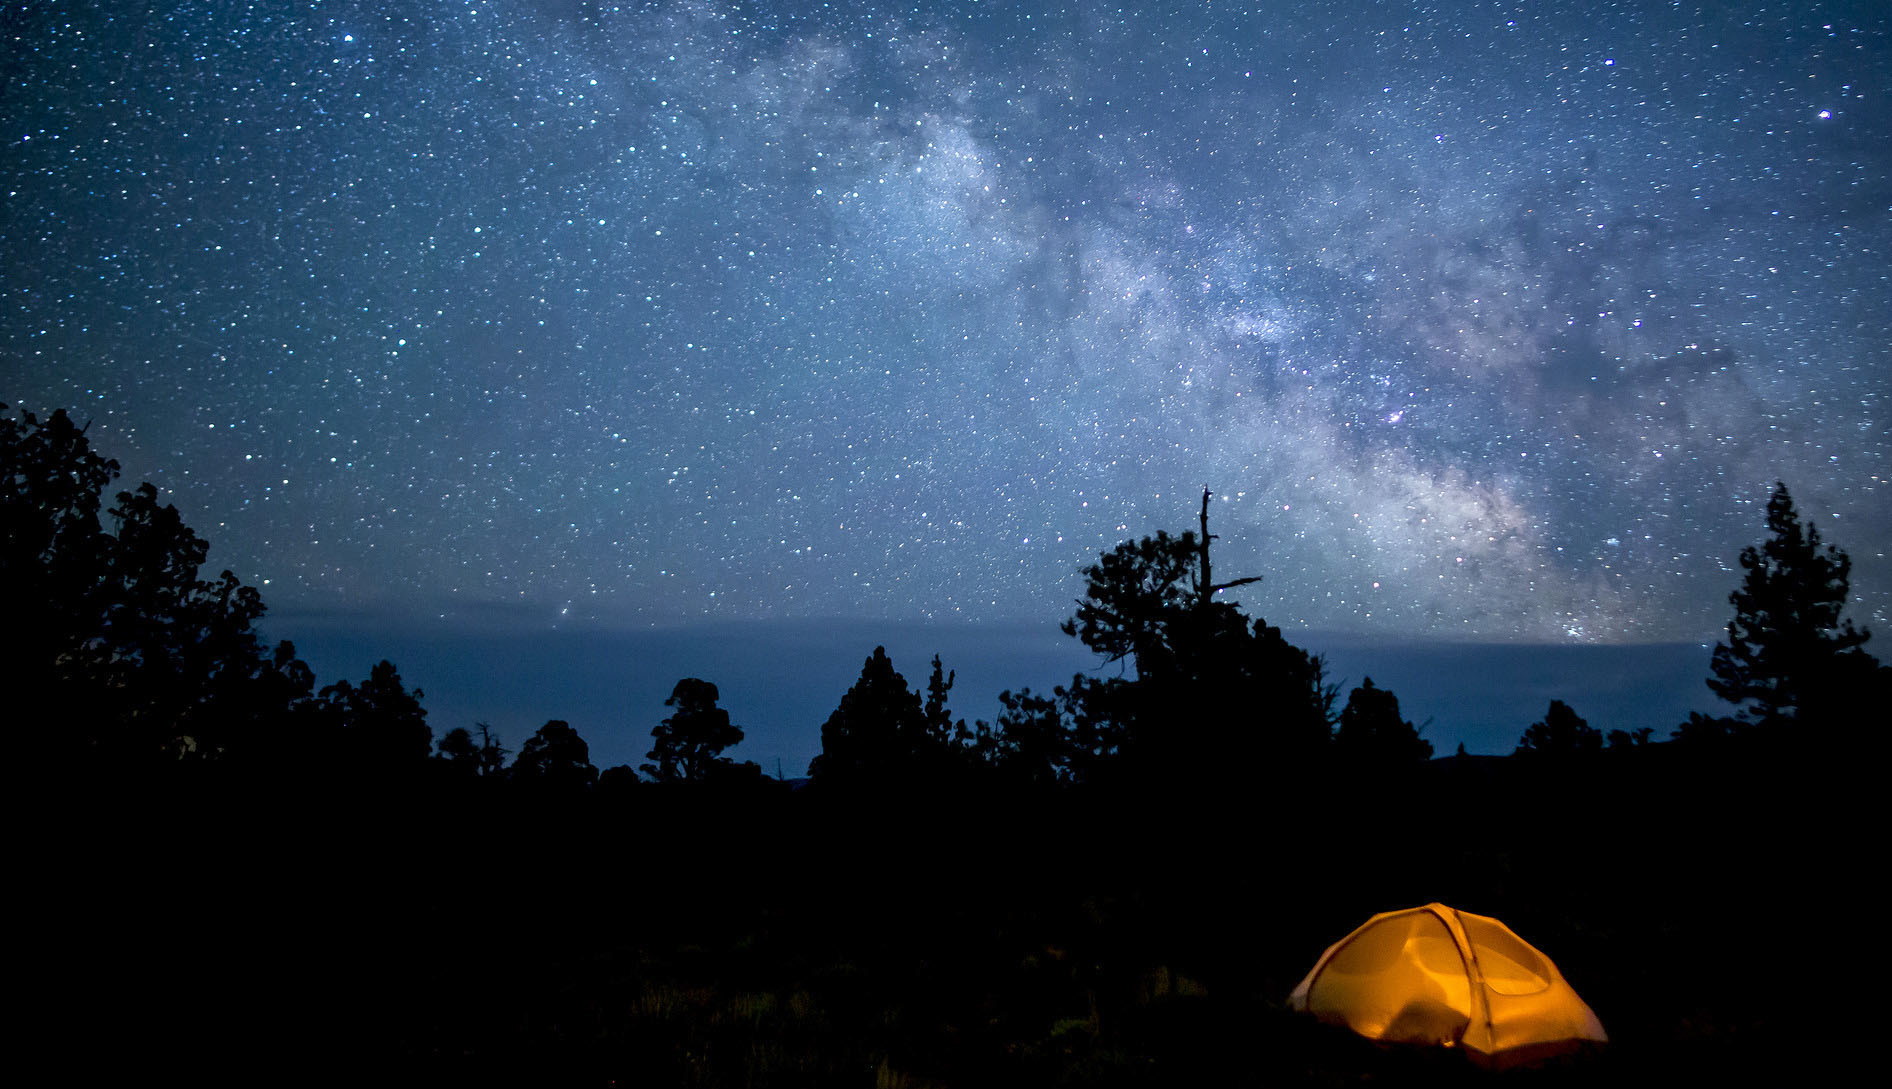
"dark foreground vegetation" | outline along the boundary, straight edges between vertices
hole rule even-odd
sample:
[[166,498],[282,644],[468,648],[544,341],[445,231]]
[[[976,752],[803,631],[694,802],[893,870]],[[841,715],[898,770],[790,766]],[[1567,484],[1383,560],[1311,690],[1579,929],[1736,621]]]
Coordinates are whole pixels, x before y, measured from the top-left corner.
[[[1052,694],[1008,693],[999,722],[966,724],[950,717],[951,674],[936,659],[926,691],[914,691],[878,650],[823,728],[823,751],[805,785],[770,779],[721,755],[741,737],[706,680],[679,681],[644,768],[597,771],[569,725],[551,721],[513,754],[483,726],[435,735],[393,665],[319,689],[290,646],[263,648],[251,630],[262,601],[233,577],[199,580],[202,544],[148,488],[121,494],[104,531],[99,498],[115,472],[64,416],[0,418],[0,560],[13,607],[4,679],[22,809],[12,899],[21,905],[23,1048],[69,1082],[346,1079],[361,1084],[904,1086],[1818,1083],[1857,1030],[1841,989],[1869,966],[1831,941],[1861,922],[1853,889],[1881,866],[1877,807],[1863,793],[1881,751],[1887,676],[1845,620],[1846,558],[1799,524],[1784,487],[1769,508],[1768,540],[1742,554],[1746,575],[1711,680],[1731,715],[1690,719],[1670,741],[1597,730],[1556,700],[1511,756],[1435,758],[1392,694],[1363,681],[1343,702],[1318,661],[1221,599],[1211,573],[1206,494],[1199,531],[1126,543],[1091,567],[1069,633],[1131,668],[1118,678],[1078,677]],[[1284,998],[1324,948],[1375,912],[1436,900],[1500,918],[1553,958],[1612,1034],[1609,1048],[1504,1077],[1475,1072],[1455,1052],[1381,1048],[1286,1011]]]

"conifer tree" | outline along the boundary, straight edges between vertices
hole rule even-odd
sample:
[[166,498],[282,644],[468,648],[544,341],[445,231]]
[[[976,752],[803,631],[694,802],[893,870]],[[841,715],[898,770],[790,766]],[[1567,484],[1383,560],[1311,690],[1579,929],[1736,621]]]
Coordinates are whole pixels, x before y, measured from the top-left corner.
[[1833,687],[1850,687],[1856,678],[1877,673],[1877,666],[1861,649],[1870,633],[1841,618],[1849,590],[1850,558],[1835,546],[1824,546],[1817,527],[1801,523],[1785,483],[1777,483],[1767,508],[1768,538],[1758,547],[1744,548],[1739,561],[1746,574],[1742,586],[1729,596],[1736,613],[1728,625],[1728,641],[1715,647],[1708,686],[1721,698],[1737,706],[1741,720],[1769,725],[1799,718],[1804,704],[1829,696]]
[[848,690],[821,729],[822,751],[811,763],[808,774],[818,781],[860,781],[912,771],[931,752],[929,722],[921,697],[894,668],[883,647],[876,647],[855,684]]

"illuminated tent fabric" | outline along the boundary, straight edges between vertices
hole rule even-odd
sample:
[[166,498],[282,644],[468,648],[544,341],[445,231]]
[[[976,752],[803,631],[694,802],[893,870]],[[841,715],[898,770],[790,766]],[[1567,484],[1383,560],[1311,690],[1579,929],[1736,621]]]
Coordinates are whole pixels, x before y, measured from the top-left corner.
[[1551,961],[1497,920],[1433,903],[1417,908],[1378,914],[1327,950],[1291,995],[1289,1005],[1377,1040],[1464,1047],[1473,1058],[1493,1066],[1510,1066],[1574,1048],[1586,1041],[1608,1041],[1598,1018],[1567,983]]

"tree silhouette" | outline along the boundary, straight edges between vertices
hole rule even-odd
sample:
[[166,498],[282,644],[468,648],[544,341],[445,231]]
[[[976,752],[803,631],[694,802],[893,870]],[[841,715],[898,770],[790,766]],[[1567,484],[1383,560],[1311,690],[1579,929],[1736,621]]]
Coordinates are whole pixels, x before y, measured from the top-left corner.
[[442,736],[436,744],[436,759],[442,762],[452,773],[454,778],[469,779],[478,777],[479,749],[468,729],[464,727],[455,727]]
[[1421,737],[1418,728],[1401,717],[1396,696],[1389,690],[1376,687],[1368,676],[1350,694],[1334,738],[1336,752],[1343,760],[1362,765],[1387,767],[1420,764],[1430,759],[1433,751],[1432,744]]
[[588,745],[565,720],[550,720],[522,745],[511,771],[512,781],[536,788],[543,788],[554,793],[575,793],[592,785],[598,778],[597,769],[590,763]]
[[244,745],[264,724],[256,720],[272,711],[255,705],[267,658],[253,627],[266,610],[259,593],[227,570],[211,582],[196,577],[209,545],[184,524],[174,505],[159,505],[156,489],[148,483],[120,496],[112,514],[117,526],[107,573],[108,601],[105,638],[97,645],[110,649],[104,669],[137,704],[127,711],[153,723],[168,723],[169,739],[150,738],[174,750],[212,758]]
[[373,776],[398,775],[423,768],[432,748],[432,733],[425,720],[426,712],[420,701],[425,695],[419,688],[408,692],[393,662],[383,660],[371,668],[369,677],[358,686],[345,679],[324,687],[309,712],[331,736],[332,756],[345,772]]
[[503,747],[499,735],[493,732],[486,722],[475,722],[480,734],[480,742],[478,750],[478,770],[481,777],[497,776],[504,770],[506,758],[511,752]]
[[1175,657],[1171,630],[1194,602],[1188,584],[1198,551],[1192,532],[1176,538],[1161,530],[1154,536],[1120,544],[1083,571],[1087,584],[1074,616],[1060,627],[1110,663],[1128,659],[1142,677],[1168,672]]
[[228,572],[220,593],[196,578],[208,547],[184,522],[174,506],[160,505],[155,487],[148,483],[120,494],[111,514],[116,526],[102,575],[104,614],[99,637],[89,641],[78,660],[100,690],[116,746],[181,754],[200,751],[196,726],[205,709],[199,706],[218,655],[206,639],[233,645],[238,654],[254,662],[259,650],[250,627],[263,610],[254,589],[240,588]]
[[1142,678],[1173,675],[1184,668],[1184,655],[1210,640],[1247,627],[1235,605],[1214,600],[1220,591],[1260,582],[1259,575],[1218,584],[1212,581],[1210,545],[1216,537],[1208,532],[1208,508],[1211,492],[1203,490],[1199,529],[1174,536],[1160,530],[1155,536],[1121,544],[1085,569],[1086,588],[1074,616],[1060,627],[1111,663],[1129,658]]
[[[1564,701],[1552,699],[1544,718],[1528,727],[1518,742],[1516,753],[1552,756],[1567,756],[1601,751],[1604,736],[1580,717]],[[1626,740],[1633,735],[1623,734]]]
[[1248,761],[1270,755],[1291,766],[1303,765],[1327,751],[1337,719],[1338,684],[1328,682],[1325,657],[1309,653],[1285,639],[1278,629],[1257,618],[1243,638],[1222,642],[1229,654],[1204,656],[1210,667],[1219,670],[1223,679],[1220,689],[1210,688],[1230,717],[1246,719],[1258,727],[1250,731],[1239,757]]
[[647,755],[652,762],[641,766],[643,773],[658,782],[702,782],[719,770],[734,767],[734,762],[720,754],[743,739],[744,731],[731,723],[728,712],[716,706],[720,694],[714,683],[687,677],[677,683],[664,704],[677,710],[652,730],[653,746]]
[[124,761],[214,759],[281,749],[280,740],[266,737],[292,702],[306,697],[313,678],[287,644],[266,655],[253,627],[265,610],[259,594],[227,571],[211,582],[197,577],[208,547],[148,483],[116,496],[111,534],[100,528],[100,493],[117,475],[118,465],[93,452],[83,429],[58,410],[43,423],[30,413],[0,418],[0,578],[7,588],[10,647],[0,671],[15,713],[48,727],[33,741],[67,756]]
[[1062,628],[1109,663],[1127,661],[1135,666],[1136,679],[1120,690],[1074,684],[1074,697],[1108,699],[1110,706],[1091,718],[1123,726],[1114,746],[1153,777],[1181,782],[1217,770],[1247,769],[1272,757],[1286,766],[1299,766],[1328,745],[1337,691],[1326,683],[1324,662],[1287,642],[1277,629],[1258,619],[1251,622],[1235,604],[1216,599],[1221,591],[1259,582],[1258,576],[1214,582],[1208,526],[1210,492],[1204,489],[1197,530],[1172,536],[1166,532],[1119,545],[1084,570],[1086,593]]
[[1649,744],[1654,731],[1653,727],[1641,727],[1631,731],[1613,729],[1608,732],[1606,740],[1608,748],[1612,750],[1628,750],[1642,747]]
[[220,728],[207,739],[214,750],[227,753],[232,759],[279,774],[307,762],[305,741],[294,728],[298,710],[312,703],[316,677],[310,667],[296,656],[295,646],[282,640],[267,657],[259,661],[253,674],[243,676],[234,670],[224,675],[229,680]]
[[1056,686],[1048,696],[1025,689],[1000,693],[1001,711],[993,725],[981,721],[970,731],[961,722],[957,731],[967,762],[1008,786],[1028,788],[1061,784],[1097,782],[1108,777],[1110,769],[1117,763],[1131,722],[1134,683],[1121,678],[1097,678],[1076,673],[1069,686]]
[[[103,568],[110,541],[101,528],[99,513],[102,489],[118,476],[120,466],[92,451],[83,428],[74,425],[64,410],[57,410],[42,424],[34,414],[0,415],[0,579],[4,579],[9,627],[17,637],[0,662],[10,699],[21,700],[73,679],[64,665],[83,643],[99,634],[103,620]],[[41,719],[28,706],[26,720]]]
[[822,750],[811,763],[808,774],[819,782],[857,781],[909,772],[931,748],[929,722],[920,696],[894,668],[883,647],[877,647],[864,663],[860,677],[842,697],[838,706],[821,728]]
[[1671,732],[1671,739],[1688,747],[1702,747],[1722,744],[1742,731],[1746,724],[1735,718],[1724,716],[1710,716],[1698,711],[1690,711],[1688,719]]
[[1850,558],[1835,546],[1824,547],[1817,527],[1801,524],[1785,483],[1777,483],[1767,507],[1768,538],[1758,547],[1744,548],[1739,561],[1746,573],[1742,586],[1729,596],[1736,612],[1728,627],[1728,641],[1715,646],[1708,685],[1722,699],[1736,706],[1739,720],[1772,726],[1799,718],[1808,705],[1843,698],[1881,674],[1877,664],[1860,649],[1870,633],[1841,618],[1849,588]]
[[1058,686],[1050,697],[1037,694],[1028,689],[1000,693],[1001,712],[993,729],[980,722],[972,741],[973,761],[1011,785],[1032,787],[1082,780],[1088,768],[1085,748],[1077,733],[1079,703],[1070,694],[1091,679],[1078,675],[1072,688]]
[[922,746],[941,754],[966,742],[971,734],[963,720],[954,721],[948,703],[949,694],[953,686],[956,672],[944,670],[941,657],[936,653],[933,658],[923,708],[924,724]]
[[635,796],[644,781],[637,769],[623,763],[606,768],[600,771],[595,790],[600,797],[623,799]]

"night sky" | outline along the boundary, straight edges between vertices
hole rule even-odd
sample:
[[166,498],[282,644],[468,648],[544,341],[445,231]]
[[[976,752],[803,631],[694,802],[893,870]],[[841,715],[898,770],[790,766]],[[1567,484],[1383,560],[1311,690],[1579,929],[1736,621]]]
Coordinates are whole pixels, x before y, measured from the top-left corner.
[[[146,3],[10,4],[5,15],[0,400],[39,412],[67,406],[132,481],[151,479],[281,618],[398,616],[448,633],[617,632],[765,623],[1034,625],[1054,639],[1095,553],[1160,528],[1191,528],[1201,487],[1216,490],[1217,573],[1265,576],[1239,600],[1296,638],[1497,644],[1713,643],[1775,479],[1853,560],[1854,619],[1892,631],[1892,419],[1892,9],[1880,0],[1845,3],[1321,3],[1144,5],[584,2]],[[871,643],[832,662],[845,684]]]

